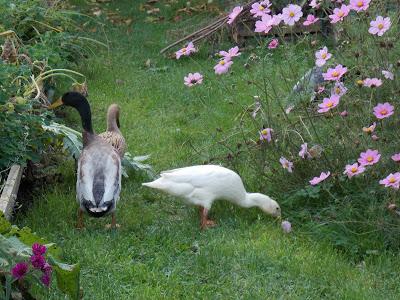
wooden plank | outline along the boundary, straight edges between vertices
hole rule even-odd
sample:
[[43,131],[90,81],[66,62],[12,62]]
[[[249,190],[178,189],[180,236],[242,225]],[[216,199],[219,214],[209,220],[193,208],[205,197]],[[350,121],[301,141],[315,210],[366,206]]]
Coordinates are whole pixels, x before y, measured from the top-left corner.
[[0,199],[0,209],[4,214],[6,219],[9,220],[11,217],[17,196],[18,191],[23,171],[23,167],[20,165],[14,164],[11,168],[5,185],[2,193]]

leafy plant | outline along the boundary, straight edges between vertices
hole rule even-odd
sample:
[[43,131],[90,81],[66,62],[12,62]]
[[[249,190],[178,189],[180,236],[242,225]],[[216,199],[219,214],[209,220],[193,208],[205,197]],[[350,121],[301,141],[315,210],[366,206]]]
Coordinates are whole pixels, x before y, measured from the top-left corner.
[[[5,283],[0,290],[1,299],[10,299],[12,291],[20,292],[25,298],[27,295],[39,297],[43,296],[43,289],[41,286],[50,286],[51,280],[51,274],[53,270],[56,275],[57,286],[60,291],[68,295],[73,299],[79,299],[79,281],[80,269],[79,265],[68,265],[60,262],[60,249],[53,244],[48,243],[25,227],[21,229],[12,225],[5,219],[3,214],[0,213],[0,271],[0,280]],[[47,251],[46,257],[44,256]]]
[[[79,158],[82,147],[82,134],[79,132],[69,127],[52,121],[49,125],[43,125],[43,128],[48,131],[50,131],[58,135],[63,135],[63,145],[65,150],[69,153],[72,158],[77,159]],[[137,156],[133,157],[129,152],[126,152],[122,161],[123,170],[122,174],[126,177],[128,177],[127,169],[132,169],[136,171],[140,171],[145,172],[152,179],[155,175],[151,166],[143,163],[145,161],[149,159],[150,155],[141,156]]]

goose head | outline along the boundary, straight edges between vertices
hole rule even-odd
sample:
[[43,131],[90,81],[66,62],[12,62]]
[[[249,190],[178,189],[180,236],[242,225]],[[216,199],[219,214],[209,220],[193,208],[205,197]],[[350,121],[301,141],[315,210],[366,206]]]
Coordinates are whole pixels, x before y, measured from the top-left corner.
[[263,212],[270,215],[274,217],[281,217],[281,209],[279,205],[276,201],[272,199],[268,196],[260,193],[248,193],[246,199],[254,205],[259,207]]

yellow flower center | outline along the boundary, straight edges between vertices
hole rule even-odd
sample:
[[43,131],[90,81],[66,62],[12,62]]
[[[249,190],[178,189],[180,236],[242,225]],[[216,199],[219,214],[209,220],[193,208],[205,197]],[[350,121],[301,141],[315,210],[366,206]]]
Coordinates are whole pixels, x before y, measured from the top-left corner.
[[358,1],[357,5],[358,7],[362,7],[363,6],[363,2],[362,1]]
[[352,167],[351,170],[352,174],[353,173],[357,172],[358,168],[356,167]]
[[373,157],[372,156],[368,156],[367,159],[368,162],[372,162],[373,161]]
[[340,94],[341,90],[338,86],[335,90],[336,94]]
[[225,63],[224,59],[223,61],[222,59],[219,63],[220,65],[224,65]]
[[262,132],[263,135],[268,135],[268,130],[267,129],[263,129]]
[[290,12],[289,15],[290,17],[294,17],[295,16],[294,12]]
[[332,74],[333,77],[338,77],[340,75],[338,71],[334,71]]
[[328,56],[326,55],[328,54],[324,53],[320,56],[324,59]]
[[333,103],[334,102],[330,101],[325,105],[328,107],[332,107],[333,105]]
[[338,16],[341,17],[345,16],[344,15],[344,13],[345,12],[342,11],[338,12]]
[[380,112],[382,115],[386,115],[388,113],[386,109],[384,109]]
[[265,8],[261,5],[259,7],[260,12],[261,10],[262,12]]
[[384,26],[381,22],[378,26],[378,29],[381,29],[379,30],[383,29]]
[[186,52],[187,48],[182,48],[182,52]]
[[390,183],[395,183],[396,181],[397,180],[393,177],[392,176],[389,180]]
[[357,82],[357,86],[358,84],[360,86],[364,84],[364,81],[362,80],[357,80],[356,84]]

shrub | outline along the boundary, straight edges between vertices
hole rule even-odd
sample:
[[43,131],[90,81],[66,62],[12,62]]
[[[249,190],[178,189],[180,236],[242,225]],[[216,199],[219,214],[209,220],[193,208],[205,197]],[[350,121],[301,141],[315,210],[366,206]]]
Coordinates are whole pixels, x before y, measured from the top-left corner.
[[[354,6],[343,14],[338,11],[342,4],[336,4],[331,1],[314,1],[321,6],[310,10],[310,14],[318,15],[325,22],[331,22],[335,38],[318,39],[307,33],[294,35],[288,21],[278,20],[281,25],[272,24],[273,17],[257,18],[259,31],[268,32],[267,36],[258,36],[259,45],[256,52],[250,55],[244,67],[252,72],[237,67],[235,62],[244,58],[229,57],[229,53],[221,53],[224,57],[220,58],[218,73],[229,73],[230,68],[241,75],[237,82],[227,74],[217,78],[223,82],[224,96],[243,109],[243,102],[236,86],[248,83],[247,91],[258,94],[239,114],[237,126],[220,143],[230,150],[226,162],[243,174],[251,185],[276,197],[283,205],[283,212],[310,234],[329,239],[341,249],[362,256],[372,249],[400,248],[398,236],[400,224],[396,204],[399,185],[398,163],[390,157],[399,151],[397,140],[398,132],[398,108],[399,88],[398,81],[400,62],[396,62],[400,53],[398,20],[399,10],[391,9],[395,2],[362,1],[364,8],[357,12]],[[296,23],[303,23],[308,14],[304,13]],[[387,178],[385,188],[383,179],[394,172],[393,179]],[[379,16],[390,18],[391,26],[386,18],[383,22]]]
[[10,1],[0,0],[1,9],[0,16],[0,42],[3,46],[0,61],[0,173],[7,169],[13,163],[25,164],[26,160],[38,161],[50,144],[55,141],[51,133],[43,130],[42,125],[48,125],[52,115],[47,111],[46,106],[52,98],[57,87],[77,83],[76,77],[82,79],[83,75],[65,68],[73,66],[77,63],[79,58],[84,56],[89,50],[86,45],[89,39],[81,36],[75,14],[68,12],[60,1],[43,1],[39,0],[27,1],[22,0]]

